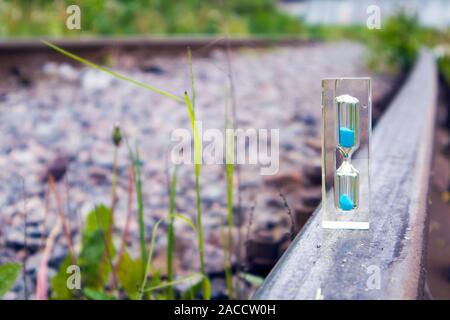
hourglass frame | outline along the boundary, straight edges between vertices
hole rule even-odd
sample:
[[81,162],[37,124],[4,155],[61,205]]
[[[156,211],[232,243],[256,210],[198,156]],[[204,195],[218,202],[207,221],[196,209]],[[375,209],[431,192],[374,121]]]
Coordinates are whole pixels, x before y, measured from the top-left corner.
[[328,78],[322,80],[322,227],[336,229],[368,229],[370,224],[370,154],[371,112],[372,107],[371,98],[371,78],[365,77],[361,78]]

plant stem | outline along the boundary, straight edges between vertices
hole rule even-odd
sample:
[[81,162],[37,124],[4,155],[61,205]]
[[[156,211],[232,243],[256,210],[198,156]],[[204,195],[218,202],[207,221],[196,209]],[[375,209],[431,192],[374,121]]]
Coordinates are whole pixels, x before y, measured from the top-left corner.
[[137,196],[138,214],[139,229],[140,243],[141,259],[143,274],[144,275],[146,264],[147,257],[145,241],[145,228],[143,210],[144,212],[144,207],[142,190],[141,171],[141,163],[138,149],[136,146],[135,168],[136,172],[135,176],[136,182],[136,192]]
[[133,193],[134,177],[134,173],[133,164],[131,164],[129,168],[128,183],[128,190],[127,211],[127,215],[125,224],[122,236],[121,244],[116,266],[116,270],[120,264],[122,258],[125,251],[125,249],[128,237],[130,222],[132,214]]
[[228,116],[228,91],[226,91],[225,98],[225,119],[226,141],[226,159],[225,170],[227,190],[227,212],[228,232],[228,236],[225,242],[224,250],[225,252],[225,259],[224,263],[226,280],[226,285],[229,299],[233,299],[234,293],[232,278],[232,255],[233,241],[232,237],[233,215],[233,189],[234,167],[234,135],[230,137],[228,133],[227,133],[230,128],[230,122]]
[[69,250],[71,256],[72,264],[76,264],[76,260],[74,248],[70,231],[67,221],[65,217],[63,207],[62,205],[60,196],[58,191],[57,188],[55,180],[51,174],[48,178],[49,187],[53,192],[55,196],[57,208],[61,221],[64,235],[66,239]]
[[231,266],[232,268],[232,258],[233,238],[232,234],[233,220],[233,180],[234,164],[226,164],[227,193],[227,208],[228,232],[228,236],[226,242],[226,248],[228,252],[225,269],[227,289],[228,293],[229,299],[232,299],[234,295],[233,288]]
[[[195,104],[192,104],[188,94],[185,91],[185,102],[188,110],[194,137],[194,153],[195,179],[196,201],[197,216],[196,219],[197,227],[198,243],[200,266],[200,270],[204,278],[202,282],[203,286],[203,295],[205,299],[209,296],[209,280],[207,279],[204,255],[204,246],[202,222],[201,200],[200,191],[200,175],[202,159],[202,141],[198,129],[196,125]],[[192,96],[195,98],[195,83],[192,64],[192,54],[190,48],[188,48],[188,60],[190,71]]]
[[112,231],[114,227],[114,214],[115,208],[117,201],[117,193],[116,189],[117,189],[118,168],[118,148],[119,147],[115,146],[114,155],[113,165],[112,184],[111,207],[110,205],[110,209],[111,219],[110,229],[108,232],[112,233]]
[[[225,26],[226,56],[227,67],[231,101],[231,109],[232,113],[231,126],[235,130],[239,125],[237,113],[237,102],[235,88],[233,69],[231,53],[231,46],[229,38],[229,32],[228,19],[226,18],[224,22]],[[241,182],[241,171],[240,166],[234,166],[234,160],[233,162],[233,171],[232,175],[235,176],[236,181],[237,201],[237,212],[240,216],[239,220],[243,220],[242,213]],[[238,233],[237,250],[237,272],[238,278],[242,264],[241,249],[242,243],[241,224],[239,224]],[[241,299],[240,284],[239,280],[236,284],[236,290],[237,298]],[[234,153],[234,144],[233,146],[233,155]]]
[[[202,274],[206,277],[206,271],[204,259],[204,245],[202,227],[202,217],[201,206],[200,189],[200,185],[199,174],[196,174],[195,181],[196,197],[197,219],[197,224],[198,244],[199,250],[200,266],[200,270]],[[206,286],[205,281],[203,281],[204,285],[204,291],[206,291]],[[196,164],[195,166],[201,166],[197,164]]]
[[108,234],[108,230],[105,230],[102,220],[99,215],[97,208],[97,207],[94,208],[97,220],[97,223],[102,233],[102,236],[103,240],[106,259],[107,259],[110,265],[112,275],[112,279],[113,291],[117,292],[118,294],[118,283],[116,271],[114,267],[110,250],[114,248],[110,248],[109,243],[113,244],[111,239],[112,235]]
[[190,47],[187,48],[189,67],[190,71],[190,75],[192,92],[192,104],[194,113],[195,113],[196,101],[195,82],[195,77],[193,71],[192,56],[192,52]]
[[[175,204],[177,169],[179,167],[175,167],[170,183],[169,196],[169,215],[168,220],[167,243],[167,280],[169,283],[173,281],[174,272],[173,269],[173,257],[175,245],[174,222]],[[174,299],[174,293],[173,286],[168,286],[167,291],[167,299]]]
[[143,214],[144,208],[143,197],[142,192],[141,169],[141,163],[137,144],[135,154],[129,144],[127,139],[124,140],[126,144],[131,162],[132,174],[135,184],[136,197],[137,201],[138,213],[139,235],[140,241],[140,249],[141,261],[142,277],[144,277],[145,273],[147,257],[145,241],[145,227]]
[[[27,230],[28,222],[27,201],[27,197],[25,185],[25,180],[20,174],[19,176],[22,183],[23,193],[22,192],[23,199],[23,203],[24,225],[24,248],[27,249],[27,244],[28,234]],[[28,288],[26,278],[27,262],[28,258],[28,254],[25,254],[24,257],[22,266],[24,271],[23,273],[24,291],[24,300],[28,300]]]

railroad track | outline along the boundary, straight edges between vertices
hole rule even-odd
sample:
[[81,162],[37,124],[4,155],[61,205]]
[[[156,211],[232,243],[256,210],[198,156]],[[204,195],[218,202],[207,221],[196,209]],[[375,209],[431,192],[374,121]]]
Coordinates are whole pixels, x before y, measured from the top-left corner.
[[[301,45],[312,41],[296,37],[235,37],[231,38],[208,36],[200,36],[198,37],[153,37],[93,38],[67,39],[46,39],[49,41],[68,50],[79,51],[107,49],[122,49],[126,50],[141,49],[156,51],[164,50],[175,51],[186,50],[187,46],[194,50],[205,50],[207,53],[210,49],[217,48],[224,48],[228,46],[232,48],[247,47],[266,47],[274,45]],[[41,52],[50,53],[51,51],[41,43],[40,39],[13,39],[9,40],[0,40],[0,55],[19,54],[33,54]]]

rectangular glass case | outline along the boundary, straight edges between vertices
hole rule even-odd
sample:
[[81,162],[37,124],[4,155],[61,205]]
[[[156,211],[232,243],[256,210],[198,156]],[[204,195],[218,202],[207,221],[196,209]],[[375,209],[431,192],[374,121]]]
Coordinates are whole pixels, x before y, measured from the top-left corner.
[[346,229],[368,229],[370,222],[370,146],[371,124],[371,78],[330,78],[322,80],[322,224],[323,228]]

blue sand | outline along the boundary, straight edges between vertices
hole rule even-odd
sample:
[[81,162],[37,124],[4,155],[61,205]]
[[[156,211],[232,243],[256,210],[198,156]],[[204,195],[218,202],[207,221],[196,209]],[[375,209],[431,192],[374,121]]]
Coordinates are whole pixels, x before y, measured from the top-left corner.
[[354,130],[349,129],[345,127],[341,127],[339,131],[339,144],[343,147],[347,148],[351,148],[354,144]]
[[347,195],[343,194],[340,197],[339,203],[342,210],[348,211],[353,209],[354,208],[354,204],[353,202]]

